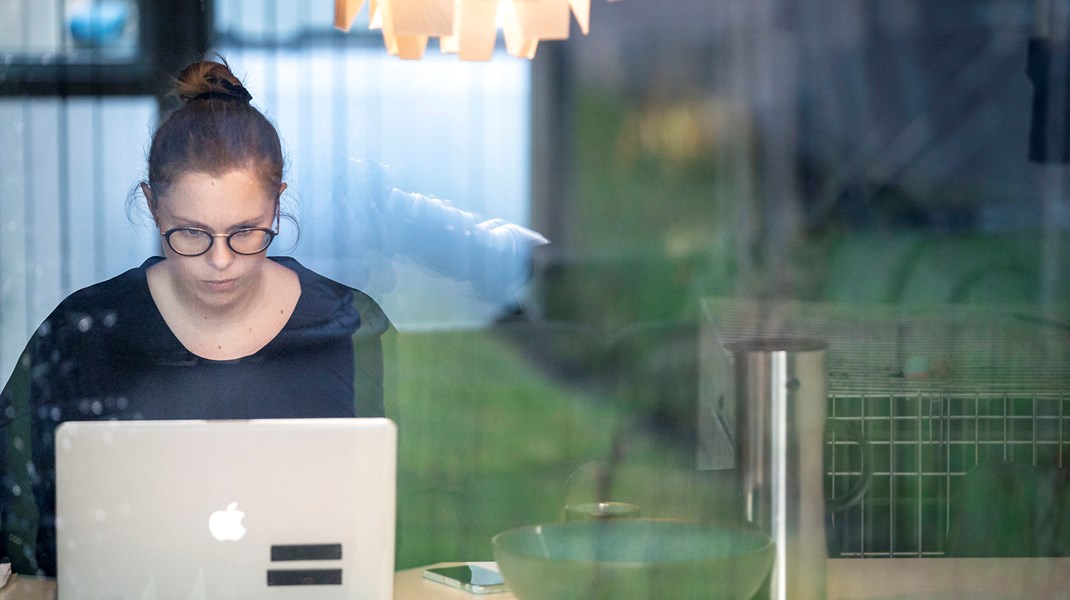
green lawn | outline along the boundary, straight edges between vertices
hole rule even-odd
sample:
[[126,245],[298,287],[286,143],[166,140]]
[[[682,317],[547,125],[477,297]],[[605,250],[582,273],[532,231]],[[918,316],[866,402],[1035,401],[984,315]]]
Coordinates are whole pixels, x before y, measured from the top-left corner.
[[567,476],[586,462],[607,458],[617,416],[611,402],[555,382],[489,330],[399,334],[395,341],[387,377],[394,383],[388,391],[387,414],[399,424],[399,513],[398,568],[445,560],[471,560],[490,559],[490,536],[511,527],[557,519],[563,505]]

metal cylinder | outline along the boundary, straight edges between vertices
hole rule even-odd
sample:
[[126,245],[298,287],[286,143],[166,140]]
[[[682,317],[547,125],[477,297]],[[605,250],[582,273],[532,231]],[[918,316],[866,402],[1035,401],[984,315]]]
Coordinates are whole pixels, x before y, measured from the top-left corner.
[[826,549],[824,523],[823,464],[824,429],[827,413],[826,342],[807,339],[763,339],[733,343],[726,346],[732,356],[736,393],[736,459],[743,491],[743,519],[772,537],[776,547],[776,557],[769,584],[759,597],[780,600],[791,598],[795,600],[822,599],[826,597]]

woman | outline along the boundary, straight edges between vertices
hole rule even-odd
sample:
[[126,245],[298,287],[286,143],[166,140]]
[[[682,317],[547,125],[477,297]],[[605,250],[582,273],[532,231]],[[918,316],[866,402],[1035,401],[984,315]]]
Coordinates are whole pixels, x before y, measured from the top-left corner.
[[276,129],[250,102],[251,96],[224,63],[198,61],[181,72],[174,90],[184,103],[161,124],[153,138],[149,154],[148,181],[140,185],[160,236],[165,257],[149,258],[139,267],[68,296],[47,318],[29,342],[0,397],[0,530],[0,552],[9,557],[16,572],[55,575],[54,461],[53,432],[60,422],[71,420],[128,419],[222,419],[383,416],[381,335],[391,326],[379,307],[367,295],[310,272],[291,258],[267,258],[266,251],[279,229],[281,193],[285,190],[281,144]]

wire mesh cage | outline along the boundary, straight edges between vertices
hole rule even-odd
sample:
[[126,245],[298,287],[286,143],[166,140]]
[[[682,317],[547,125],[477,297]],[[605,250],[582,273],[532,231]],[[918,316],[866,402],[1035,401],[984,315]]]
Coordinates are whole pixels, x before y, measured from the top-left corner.
[[[954,307],[908,309],[890,306],[849,306],[809,303],[742,302],[734,299],[705,300],[704,344],[722,345],[745,338],[800,336],[821,338],[828,342],[828,416],[860,431],[867,442],[872,476],[866,494],[857,505],[827,515],[829,552],[832,557],[932,557],[953,554],[964,516],[960,496],[965,485],[991,465],[1063,469],[1070,459],[1070,325],[1009,307]],[[849,488],[862,473],[862,455],[855,442],[839,434],[840,428],[829,428],[825,459],[825,485],[829,497]]]

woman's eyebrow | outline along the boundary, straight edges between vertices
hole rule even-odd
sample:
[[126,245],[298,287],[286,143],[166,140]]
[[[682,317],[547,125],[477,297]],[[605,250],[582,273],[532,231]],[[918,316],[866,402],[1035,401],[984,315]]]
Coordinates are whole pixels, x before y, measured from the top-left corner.
[[179,226],[186,226],[198,228],[203,229],[207,229],[206,225],[195,220],[171,214],[171,217],[176,223]]
[[[188,227],[192,227],[211,231],[211,228],[205,224],[194,219],[184,217],[172,214],[171,216],[176,222],[178,226]],[[241,221],[227,228],[230,231],[246,228],[261,227],[260,223],[267,218],[267,214]]]

